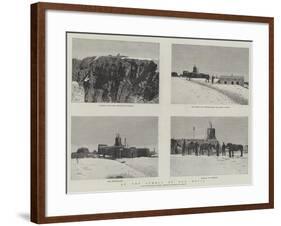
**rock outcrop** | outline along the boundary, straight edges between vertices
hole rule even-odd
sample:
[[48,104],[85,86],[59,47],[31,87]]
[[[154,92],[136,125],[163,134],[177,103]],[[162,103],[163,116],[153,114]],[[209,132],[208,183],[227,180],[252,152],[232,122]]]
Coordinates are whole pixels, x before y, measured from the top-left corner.
[[72,76],[72,80],[78,83],[80,87],[83,87],[84,91],[84,102],[101,102],[124,103],[158,103],[159,87],[159,75],[157,67],[158,67],[157,63],[152,60],[146,59],[138,59],[121,56],[120,55],[114,56],[108,55],[110,56],[88,57],[81,60],[73,59],[73,63],[72,67],[73,71]]

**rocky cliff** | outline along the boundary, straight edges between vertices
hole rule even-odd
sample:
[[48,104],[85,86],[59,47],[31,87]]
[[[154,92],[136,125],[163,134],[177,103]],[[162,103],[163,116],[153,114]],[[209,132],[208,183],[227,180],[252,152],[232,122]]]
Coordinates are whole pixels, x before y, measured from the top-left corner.
[[[114,56],[108,55],[110,56],[88,57],[81,60],[73,59],[72,64],[72,81],[76,84],[78,83],[80,88],[83,89],[84,100],[80,100],[83,102],[101,102],[124,103],[158,103],[159,85],[159,76],[157,63],[149,59],[138,59],[121,56],[120,55]],[[72,89],[72,98],[77,100],[73,91],[78,89]]]

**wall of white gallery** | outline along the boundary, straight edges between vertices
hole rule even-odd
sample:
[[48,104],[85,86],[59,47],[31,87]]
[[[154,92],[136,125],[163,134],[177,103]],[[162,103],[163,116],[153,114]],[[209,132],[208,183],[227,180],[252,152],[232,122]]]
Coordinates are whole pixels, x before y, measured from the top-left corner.
[[[29,175],[30,143],[30,127],[30,53],[30,5],[33,1],[12,0],[10,1],[3,1],[0,10],[1,19],[0,54],[1,69],[0,98],[1,102],[0,121],[1,152],[0,167],[1,176],[0,197],[1,215],[0,219],[1,225],[30,225],[29,219],[30,179]],[[83,0],[79,1],[65,0],[66,3],[89,4],[129,7],[164,9],[169,10],[184,10],[188,11],[265,16],[275,17],[275,97],[275,173],[275,192],[275,210],[262,210],[222,213],[202,214],[179,216],[132,219],[77,223],[71,225],[120,225],[124,226],[129,225],[191,225],[234,225],[278,225],[281,219],[281,197],[279,192],[281,188],[281,182],[278,178],[280,177],[281,167],[278,163],[281,159],[281,141],[277,138],[281,132],[281,107],[280,103],[281,99],[281,89],[277,86],[281,85],[281,65],[277,63],[280,59],[281,47],[279,40],[281,39],[281,29],[280,2],[275,0],[214,0],[210,1],[202,0],[175,0],[171,1],[155,0],[144,0],[140,1],[134,0]],[[62,2],[57,0],[51,0],[55,2]]]

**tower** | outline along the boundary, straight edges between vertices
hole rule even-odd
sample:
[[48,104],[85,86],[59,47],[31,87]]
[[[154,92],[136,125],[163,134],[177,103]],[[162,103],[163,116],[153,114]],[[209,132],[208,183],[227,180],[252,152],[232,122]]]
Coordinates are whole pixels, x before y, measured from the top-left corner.
[[212,127],[212,123],[210,121],[209,123],[210,127],[208,128],[207,129],[207,139],[216,139],[215,130],[216,129]]
[[126,136],[124,139],[124,146],[127,147],[127,145]]
[[115,144],[113,145],[118,146],[122,146],[122,142],[121,139],[120,134],[116,134],[115,140]]
[[197,73],[195,74],[199,73],[199,71],[196,65],[194,65],[193,68],[193,73]]

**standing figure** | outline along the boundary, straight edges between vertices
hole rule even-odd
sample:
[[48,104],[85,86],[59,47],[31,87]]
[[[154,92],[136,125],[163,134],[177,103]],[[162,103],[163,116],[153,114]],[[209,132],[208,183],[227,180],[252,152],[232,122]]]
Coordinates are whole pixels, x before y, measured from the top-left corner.
[[199,155],[198,152],[199,151],[198,148],[199,150],[199,145],[197,141],[195,144],[195,155],[198,156]]
[[230,147],[229,146],[228,144],[229,156],[231,159],[232,155],[232,151]]
[[193,141],[192,141],[188,144],[187,148],[187,152],[189,152],[186,154],[191,155],[193,150],[194,150],[194,146],[195,146]]
[[220,149],[219,143],[217,143],[216,148],[216,152],[217,158],[219,155],[219,147]]
[[186,153],[185,154],[186,150],[186,143],[184,139],[182,147],[182,155],[185,155]]
[[226,147],[224,142],[223,141],[222,148],[222,155],[225,156],[226,152],[225,154],[225,149]]
[[212,81],[212,85],[214,82],[214,78],[215,78],[212,74],[212,79],[211,77]]
[[207,74],[206,81],[208,84],[209,82],[210,76],[208,75]]

